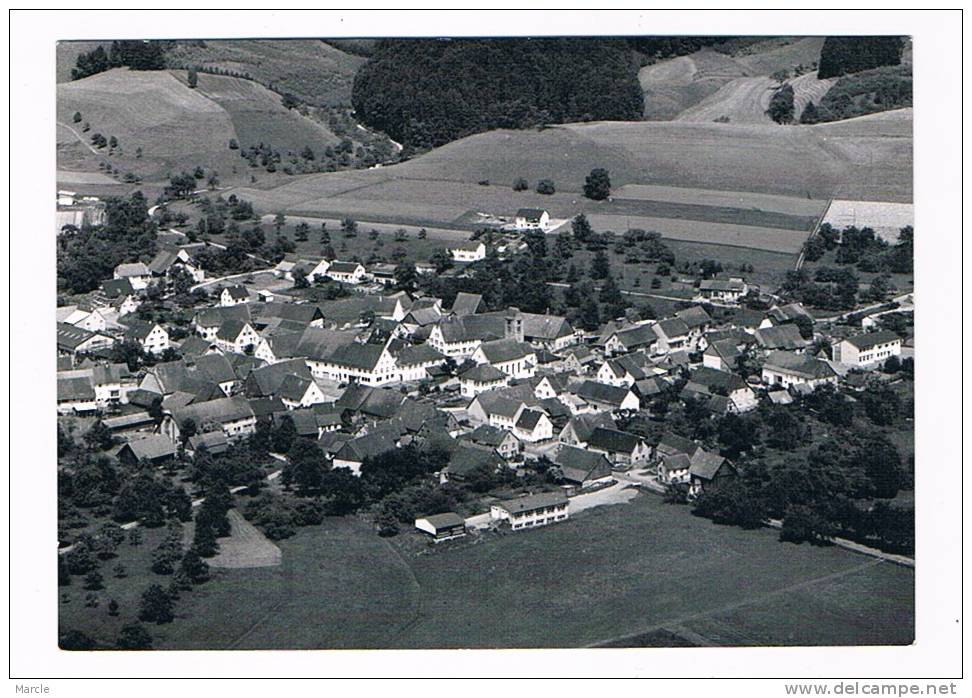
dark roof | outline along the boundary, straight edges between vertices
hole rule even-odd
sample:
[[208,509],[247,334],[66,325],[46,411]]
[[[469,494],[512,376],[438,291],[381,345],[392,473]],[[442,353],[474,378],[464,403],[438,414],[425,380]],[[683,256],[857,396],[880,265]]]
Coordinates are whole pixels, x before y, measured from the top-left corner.
[[464,315],[475,314],[484,305],[482,295],[463,292],[459,292],[456,297],[452,305],[452,312],[460,316]]
[[204,327],[220,327],[226,320],[236,320],[242,322],[250,322],[251,318],[250,311],[250,304],[238,304],[238,305],[223,307],[211,307],[205,308],[196,313],[194,320],[197,325]]
[[261,367],[250,372],[245,384],[245,391],[248,397],[259,397],[277,395],[286,380],[290,375],[310,382],[312,375],[304,360],[298,359],[291,359]]
[[595,414],[583,414],[572,417],[568,424],[572,428],[578,439],[582,442],[587,442],[595,429],[601,427],[613,428],[617,425],[608,413],[597,413]]
[[224,287],[222,292],[229,293],[230,297],[236,300],[240,300],[248,298],[249,294],[247,289],[241,285],[233,285],[231,286]]
[[451,476],[464,477],[473,471],[484,467],[488,468],[497,466],[503,461],[495,451],[479,448],[466,444],[460,443],[452,453],[445,471]]
[[179,346],[179,352],[184,357],[190,357],[203,355],[216,345],[212,342],[198,335],[191,335],[183,340]]
[[702,448],[701,446],[689,439],[673,433],[666,433],[661,438],[656,448],[657,452],[662,455],[672,455],[680,453],[686,454],[690,457]]
[[200,374],[207,379],[216,383],[223,383],[237,380],[237,373],[230,361],[224,355],[217,353],[199,355],[194,359],[190,359],[191,362],[190,367],[194,366],[196,372]]
[[229,319],[220,324],[217,333],[217,338],[229,341],[235,341],[250,323],[233,319]]
[[518,514],[548,507],[555,506],[562,506],[569,503],[566,495],[560,492],[549,492],[521,497],[514,499],[501,501],[494,504],[512,514]]
[[356,262],[348,262],[334,261],[328,268],[328,273],[336,272],[337,273],[353,274],[360,264]]
[[144,426],[154,423],[154,418],[145,411],[139,411],[131,413],[103,419],[104,425],[112,430],[121,429],[138,426]]
[[244,397],[239,395],[194,403],[185,407],[172,410],[172,416],[180,426],[187,419],[192,419],[199,428],[204,422],[210,421],[221,424],[246,419],[255,416],[248,402]]
[[690,329],[699,327],[710,324],[712,319],[702,306],[691,306],[691,307],[675,312],[676,318],[683,321]]
[[678,318],[671,318],[660,321],[652,326],[656,335],[660,337],[673,338],[685,336],[689,333],[689,326],[682,320]]
[[446,343],[468,342],[477,340],[486,341],[501,339],[505,337],[505,322],[503,314],[491,313],[487,314],[475,314],[456,317],[445,317],[439,323],[439,328]]
[[861,350],[865,350],[881,344],[901,341],[901,337],[892,331],[882,330],[875,332],[848,337],[846,340]]
[[395,439],[385,431],[376,431],[346,442],[336,454],[335,458],[357,462],[363,462],[366,458],[380,455],[396,448]]
[[587,400],[616,406],[620,406],[630,391],[626,388],[619,387],[588,380],[580,384],[575,390],[575,394],[583,399]]
[[102,292],[107,298],[111,299],[131,295],[135,293],[133,286],[128,278],[114,279],[104,281],[101,286]]
[[538,411],[530,409],[525,409],[520,412],[520,415],[516,422],[515,426],[520,429],[531,431],[537,426],[544,414]]
[[419,517],[419,519],[424,519],[430,523],[436,530],[441,529],[452,528],[465,525],[465,520],[460,516],[452,511],[443,513]]
[[57,377],[57,401],[68,400],[76,401],[81,400],[86,400],[90,401],[95,399],[95,391],[88,377]]
[[789,349],[789,350],[806,348],[809,344],[807,340],[803,338],[798,327],[795,324],[787,323],[762,329],[757,329],[755,334],[761,346],[768,349]]
[[745,381],[738,375],[733,373],[722,371],[708,367],[702,366],[691,372],[690,381],[695,383],[717,391],[724,391],[728,394],[747,387]]
[[562,445],[557,452],[553,460],[557,465],[585,471],[586,474],[596,470],[608,471],[604,474],[609,474],[612,466],[603,453],[588,450],[567,445]]
[[417,365],[438,361],[444,361],[446,357],[429,344],[420,344],[405,347],[399,351],[396,357],[397,363],[402,366]]
[[189,438],[189,445],[192,450],[197,450],[202,448],[212,454],[217,454],[225,452],[229,447],[229,442],[226,434],[222,431],[214,431],[195,435]]
[[57,325],[57,344],[59,348],[75,349],[96,335],[96,333],[65,323],[58,322]]
[[487,363],[488,364],[478,364],[466,370],[459,376],[460,380],[473,382],[479,384],[484,384],[502,381],[508,378],[507,374]]
[[273,398],[257,398],[248,400],[251,409],[256,417],[262,418],[287,409],[279,397]]
[[311,379],[293,374],[285,376],[277,391],[277,396],[293,401],[298,402],[304,397],[313,382]]
[[326,362],[357,369],[370,371],[376,367],[385,349],[384,345],[378,344],[361,344],[355,343],[336,347],[327,358]]
[[573,334],[574,330],[564,317],[555,315],[527,313],[521,313],[523,324],[523,332],[525,337],[543,340],[553,340]]
[[701,450],[692,457],[692,462],[690,468],[690,475],[697,478],[708,481],[712,480],[727,461],[723,456],[707,451]]
[[515,436],[509,431],[489,425],[481,425],[469,433],[462,435],[461,439],[480,444],[498,448],[506,440],[510,438],[517,440]]
[[533,208],[521,208],[516,212],[516,217],[521,217],[530,222],[539,222],[543,214],[547,213],[546,210]]
[[601,427],[596,427],[588,440],[588,448],[606,451],[612,453],[630,453],[643,443],[643,439],[636,435],[623,431]]
[[784,351],[772,351],[764,363],[764,368],[802,376],[811,379],[831,378],[837,374],[827,362],[805,355],[799,355]]
[[629,328],[623,329],[616,332],[616,336],[618,340],[623,346],[629,350],[652,344],[656,340],[657,336],[653,328],[655,326],[648,324],[644,324]]
[[158,325],[154,323],[134,319],[126,322],[127,326],[124,336],[128,339],[145,340],[148,336]]
[[125,443],[119,451],[120,454],[125,451],[131,452],[136,460],[156,460],[166,458],[174,457],[177,451],[176,445],[170,439],[163,435],[159,434],[153,434],[148,436]]

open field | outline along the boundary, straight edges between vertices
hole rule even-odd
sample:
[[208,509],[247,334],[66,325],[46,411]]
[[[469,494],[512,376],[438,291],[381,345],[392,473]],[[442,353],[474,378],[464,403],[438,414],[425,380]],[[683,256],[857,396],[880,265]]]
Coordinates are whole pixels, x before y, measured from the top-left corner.
[[826,205],[825,201],[789,196],[692,188],[684,188],[652,185],[631,184],[615,188],[612,199],[632,199],[683,204],[694,204],[702,206],[722,207],[774,212],[799,216],[816,217],[822,213]]
[[[327,145],[336,145],[341,140],[322,124],[302,115],[297,111],[284,108],[279,95],[250,80],[199,73],[196,90],[223,108],[232,121],[240,146],[244,148],[261,143],[271,145],[283,154],[289,151],[299,153],[306,145],[319,152]],[[186,83],[186,71],[173,71],[173,75],[181,82]],[[246,163],[240,158],[240,166]]]
[[[228,149],[229,139],[237,137],[232,121],[224,109],[200,93],[189,89],[166,71],[133,71],[114,69],[82,80],[59,84],[57,90],[57,119],[71,125],[74,112],[79,111],[92,128],[84,137],[88,139],[95,133],[116,137],[123,152],[109,156],[107,146],[97,155],[89,155],[94,161],[109,160],[123,170],[131,170],[147,178],[162,178],[169,172],[204,164],[228,175],[241,161],[237,153]],[[59,141],[70,146],[79,145],[76,139],[59,131]],[[136,148],[142,148],[142,158],[136,158]],[[89,171],[98,169],[89,165]]]
[[831,86],[836,83],[837,78],[818,79],[815,70],[788,81],[794,90],[794,113],[796,120],[800,117],[808,102],[813,101],[817,106]]
[[595,230],[612,230],[619,233],[631,228],[638,228],[661,233],[664,238],[694,242],[708,243],[766,250],[774,252],[789,253],[798,252],[809,234],[808,230],[787,230],[752,226],[705,222],[696,220],[690,221],[639,216],[591,214],[587,216]]
[[[219,571],[215,579],[183,597],[174,624],[151,628],[159,646],[174,649],[226,648],[455,647],[564,647],[592,645],[673,627],[686,628],[707,641],[763,645],[786,644],[902,644],[912,640],[914,571],[841,550],[779,544],[774,530],[751,531],[715,526],[653,496],[641,496],[629,504],[588,510],[568,523],[526,533],[484,537],[481,542],[434,550],[413,543],[412,533],[388,542],[376,536],[371,526],[359,520],[331,520],[280,543],[284,559],[281,567]],[[77,608],[68,605],[75,623],[102,610]]]
[[179,67],[193,65],[224,69],[248,74],[263,85],[272,85],[275,91],[292,93],[305,102],[319,106],[350,106],[351,87],[354,75],[366,59],[344,51],[334,45],[311,39],[303,40],[272,39],[268,40],[206,40],[203,46],[183,44],[168,53],[168,63]]
[[743,49],[730,53],[712,48],[706,48],[692,54],[664,60],[640,69],[639,78],[645,97],[644,118],[648,120],[668,120],[710,122],[720,117],[728,117],[731,123],[773,124],[765,113],[775,82],[768,77],[778,70],[791,70],[801,65],[808,66],[819,59],[823,37],[783,38],[748,45]]
[[[231,509],[227,515],[231,528],[230,536],[219,540],[219,552],[207,561],[211,568],[227,568],[234,569],[280,566],[282,557],[279,547],[271,541],[258,529],[251,524],[235,509]],[[185,525],[184,546],[187,548],[191,546],[194,532],[194,523]]]
[[872,228],[879,237],[893,244],[897,242],[901,228],[914,225],[914,204],[862,201],[834,200],[828,209],[823,221],[839,229],[851,226]]

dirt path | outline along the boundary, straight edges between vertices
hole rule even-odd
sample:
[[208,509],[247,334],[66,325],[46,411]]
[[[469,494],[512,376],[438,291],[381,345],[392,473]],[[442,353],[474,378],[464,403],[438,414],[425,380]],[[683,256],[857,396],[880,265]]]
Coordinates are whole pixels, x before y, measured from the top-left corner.
[[56,124],[65,128],[69,131],[92,153],[96,155],[100,154],[98,150],[96,149],[89,143],[71,126],[62,122],[57,121]]

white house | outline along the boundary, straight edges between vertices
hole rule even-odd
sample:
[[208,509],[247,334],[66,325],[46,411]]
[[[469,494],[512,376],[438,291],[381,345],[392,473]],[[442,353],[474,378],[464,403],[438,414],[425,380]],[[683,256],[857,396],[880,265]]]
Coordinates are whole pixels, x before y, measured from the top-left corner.
[[125,339],[137,342],[143,350],[150,354],[159,355],[169,348],[170,344],[168,333],[160,324],[138,321],[130,323],[124,335]]
[[799,355],[783,351],[773,351],[766,359],[762,372],[762,381],[768,385],[780,385],[786,388],[796,385],[807,385],[813,389],[828,382],[836,387],[838,380],[837,375],[833,368],[826,362],[806,355]]
[[250,323],[238,320],[226,320],[219,326],[214,339],[218,348],[223,351],[244,354],[248,348],[255,349],[262,339]]
[[148,266],[141,262],[134,263],[123,263],[115,267],[113,275],[113,279],[124,279],[128,280],[134,290],[142,290],[148,287],[152,280],[152,274]]
[[459,377],[460,391],[462,396],[473,398],[483,392],[507,386],[509,381],[509,375],[489,364],[478,364],[463,372]]
[[531,208],[521,208],[516,213],[514,217],[514,225],[517,231],[523,232],[536,231],[546,231],[549,226],[550,217],[546,210]]
[[174,442],[179,441],[182,435],[182,430],[190,420],[195,426],[197,433],[222,430],[228,439],[232,441],[243,438],[255,432],[256,424],[256,417],[249,403],[244,397],[238,395],[193,404],[183,407],[173,409],[163,419],[160,430]]
[[451,244],[448,249],[454,261],[468,263],[483,260],[486,256],[486,246],[482,241],[476,240],[468,241]]
[[490,516],[493,521],[508,523],[513,530],[537,527],[565,520],[569,517],[569,501],[565,494],[558,492],[552,493],[542,493],[499,502],[491,506]]
[[700,282],[698,299],[719,302],[727,304],[737,304],[740,299],[748,293],[748,284],[742,278],[732,277],[728,280],[719,279],[704,280]]
[[399,374],[399,380],[404,382],[424,380],[429,377],[428,370],[443,363],[447,358],[428,344],[407,346],[397,352],[395,359]]
[[885,330],[858,335],[844,339],[833,346],[833,352],[834,360],[848,367],[871,368],[878,366],[892,356],[900,356],[902,340],[895,332]]
[[285,377],[277,391],[276,397],[279,397],[288,410],[310,407],[314,405],[324,403],[326,399],[323,393],[314,381],[294,374],[291,374]]
[[250,302],[249,293],[245,287],[241,285],[225,286],[220,295],[220,307],[228,307]]
[[553,438],[553,425],[547,415],[538,410],[522,407],[515,418],[512,433],[522,441],[533,443],[540,441],[548,440]]
[[481,343],[472,355],[472,361],[478,364],[488,364],[498,369],[513,379],[531,378],[535,373],[537,360],[534,348],[527,343],[506,339]]
[[398,382],[401,376],[395,358],[386,345],[378,344],[363,344],[353,343],[336,347],[329,355],[318,363],[318,368],[327,378],[341,383],[354,382],[376,387]]
[[58,354],[75,354],[93,351],[110,346],[114,343],[114,338],[106,334],[93,332],[58,321],[57,325],[57,348]]
[[327,269],[326,276],[331,279],[339,282],[351,284],[360,284],[364,279],[366,272],[365,267],[359,263],[334,261]]
[[57,321],[61,322],[93,332],[102,332],[106,330],[108,323],[103,310],[99,308],[80,306],[63,306],[57,309]]

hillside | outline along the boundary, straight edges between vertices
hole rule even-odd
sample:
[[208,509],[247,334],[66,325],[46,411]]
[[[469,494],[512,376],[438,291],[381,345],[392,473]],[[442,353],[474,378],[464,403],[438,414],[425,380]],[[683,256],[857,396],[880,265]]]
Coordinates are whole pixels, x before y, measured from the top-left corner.
[[[187,169],[200,165],[227,173],[240,161],[240,157],[228,149],[229,140],[237,136],[232,120],[223,108],[199,92],[191,90],[166,71],[141,72],[115,69],[80,80],[59,84],[57,88],[57,120],[66,126],[58,130],[59,168],[77,170],[98,171],[98,162],[109,161],[122,172],[131,171],[147,179],[164,177],[170,170]],[[95,133],[118,138],[120,150],[109,156],[107,148],[91,153],[90,138]],[[82,124],[74,124],[72,117],[76,111],[82,113]],[[90,131],[82,135],[81,128],[84,121],[90,123]],[[141,147],[141,158],[135,153]]]
[[704,48],[689,55],[665,60],[646,66],[639,71],[639,79],[644,95],[644,118],[653,121],[675,120],[708,121],[728,117],[731,123],[772,123],[765,113],[775,82],[768,77],[777,71],[806,72],[818,60],[823,37],[788,38],[784,37],[755,42],[750,40]]
[[107,47],[110,42],[87,41],[59,41],[56,46],[56,83],[71,82],[71,71],[75,66],[79,55],[95,50],[99,46]]
[[[541,130],[497,130],[453,142],[406,162],[378,169],[302,177],[278,187],[244,187],[233,190],[264,213],[285,213],[334,218],[350,215],[360,220],[446,228],[476,228],[479,212],[508,217],[520,207],[544,207],[557,219],[566,219],[585,211],[601,229],[620,231],[632,226],[656,230],[675,239],[751,246],[772,251],[797,250],[829,198],[911,201],[912,138],[910,109],[832,124],[790,127],[686,122],[605,122],[567,125]],[[580,193],[586,174],[597,165],[610,170],[614,199],[602,203],[584,199]],[[510,185],[515,177],[525,177],[532,187],[539,178],[553,178],[557,192],[549,197],[532,191],[514,192]]]
[[[346,107],[351,104],[351,89],[354,76],[366,58],[337,48],[335,42],[325,43],[319,40],[209,40],[202,42],[180,43],[167,53],[168,65],[177,68],[185,68],[193,65],[250,75],[253,79],[279,93],[291,93],[304,102],[315,106]],[[360,51],[367,43],[355,47]]]

